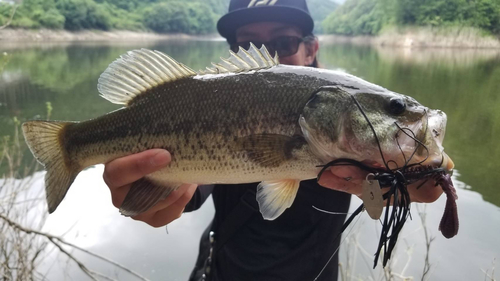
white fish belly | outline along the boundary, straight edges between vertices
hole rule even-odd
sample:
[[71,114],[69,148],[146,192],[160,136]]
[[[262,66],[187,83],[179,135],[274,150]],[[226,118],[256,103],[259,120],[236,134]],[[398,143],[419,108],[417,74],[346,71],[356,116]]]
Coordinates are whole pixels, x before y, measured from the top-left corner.
[[184,163],[182,165],[171,167],[167,167],[150,175],[151,178],[161,182],[167,182],[201,184],[233,184],[257,182],[271,180],[291,179],[298,180],[304,180],[316,178],[320,168],[316,167],[315,163],[309,163],[312,165],[305,165],[298,162],[287,162],[277,167],[262,167],[257,164],[243,161],[235,161],[227,165],[220,163]]

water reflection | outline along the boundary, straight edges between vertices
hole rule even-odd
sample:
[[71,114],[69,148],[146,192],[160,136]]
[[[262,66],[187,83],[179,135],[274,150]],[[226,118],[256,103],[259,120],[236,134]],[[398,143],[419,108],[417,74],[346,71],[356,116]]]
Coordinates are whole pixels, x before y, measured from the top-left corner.
[[[42,230],[57,235],[64,235],[66,240],[111,259],[131,269],[152,280],[186,280],[197,256],[199,238],[213,215],[213,205],[210,200],[198,211],[185,215],[180,219],[168,225],[168,235],[164,227],[155,229],[120,215],[111,205],[109,192],[102,179],[103,165],[81,172],[70,191],[55,213],[49,216]],[[481,280],[485,276],[481,270],[491,270],[495,259],[500,251],[500,245],[497,241],[497,237],[500,232],[500,209],[494,205],[484,202],[479,194],[465,189],[463,183],[455,178],[454,183],[458,186],[460,227],[459,235],[449,240],[444,238],[437,229],[444,207],[446,199],[442,197],[436,202],[425,206],[412,204],[411,211],[413,219],[408,221],[400,236],[398,244],[391,260],[391,268],[394,273],[420,280],[426,255],[425,238],[419,213],[425,213],[427,217],[426,226],[430,236],[435,240],[431,243],[430,254],[431,271],[429,280]],[[349,235],[344,239],[340,252],[342,267],[356,280],[382,280],[383,272],[380,264],[374,271],[372,267],[373,257],[380,231],[380,223],[372,220],[363,212],[345,233]],[[42,272],[46,271],[48,280],[82,280],[86,276],[74,265],[70,264],[49,247],[47,257],[43,259]],[[120,280],[136,280],[128,275],[118,271],[101,261],[75,251],[76,256],[91,268]],[[43,173],[39,173],[32,187],[34,194],[43,187]],[[350,210],[351,213],[362,202],[354,197]],[[490,214],[487,216],[478,216],[478,214]]]
[[[195,69],[203,69],[212,61],[217,61],[219,57],[227,52],[225,43],[216,41],[185,41],[151,42],[144,45],[140,42],[115,45],[104,44],[64,45],[60,46],[56,45],[41,47],[14,49],[8,50],[9,60],[0,79],[0,129],[1,135],[12,134],[14,127],[13,116],[22,121],[37,118],[45,118],[47,114],[47,101],[52,104],[51,120],[83,120],[93,118],[114,110],[120,107],[101,98],[97,91],[97,81],[100,75],[110,63],[128,50],[146,47],[167,53],[181,62]],[[6,168],[5,163],[0,163],[0,175]]]
[[[497,188],[497,184],[500,180],[500,162],[495,160],[500,158],[500,146],[496,143],[500,136],[500,97],[499,93],[500,79],[500,56],[498,51],[462,50],[458,49],[450,50],[437,49],[425,50],[410,50],[416,56],[411,59],[405,58],[406,49],[386,49],[382,51],[366,46],[350,47],[335,45],[323,45],[320,59],[327,67],[340,68],[391,90],[414,97],[424,105],[443,110],[449,116],[444,147],[462,173],[460,179],[482,194],[486,200],[500,207],[500,193]],[[421,59],[426,54],[430,55],[428,59]]]
[[[454,160],[459,172],[455,184],[469,186],[471,190],[459,189],[459,215],[461,219],[461,228],[458,236],[450,240],[443,239],[437,230],[444,204],[444,197],[427,207],[429,229],[436,238],[431,249],[431,260],[433,267],[430,280],[470,280],[485,279],[481,269],[491,269],[491,263],[500,250],[496,235],[500,229],[500,194],[497,190],[500,150],[496,140],[500,138],[500,105],[498,91],[500,83],[500,58],[497,51],[430,50],[400,49],[375,49],[367,46],[325,45],[321,47],[320,61],[328,68],[340,68],[397,92],[413,96],[426,105],[444,110],[448,115],[449,122],[445,145],[447,151]],[[0,49],[9,53],[10,60],[0,78],[0,136],[14,134],[15,118],[22,121],[38,117],[46,118],[48,101],[53,109],[50,119],[67,120],[84,120],[104,114],[119,107],[99,98],[96,87],[97,79],[109,63],[128,50],[143,47],[162,51],[194,69],[202,69],[212,61],[217,61],[219,56],[226,56],[226,43],[214,41],[169,41],[165,42],[130,42],[126,44],[59,44]],[[193,264],[198,248],[198,238],[214,212],[211,203],[205,204],[203,209],[171,224],[167,235],[164,228],[156,229],[120,216],[110,203],[109,194],[102,180],[102,166],[82,172],[57,212],[49,217],[44,229],[57,235],[66,233],[66,239],[116,260],[154,280],[185,280]],[[353,247],[357,249],[358,261],[350,265],[357,277],[364,279],[382,272],[369,270],[378,234],[374,229],[378,226],[364,215],[355,227],[358,239],[350,238],[343,245],[342,260],[345,267],[353,256],[345,254]],[[395,257],[398,261],[394,266],[396,272],[401,273],[404,269],[408,258],[412,258],[404,274],[419,278],[423,267],[424,251],[423,234],[416,209],[413,205],[413,221],[404,228]],[[56,258],[53,250],[43,264],[49,273],[49,279],[65,279],[65,273],[49,269],[65,267],[66,261]],[[94,268],[115,275],[102,262],[77,254]],[[68,274],[75,280],[83,279],[75,265]],[[25,152],[24,163],[31,163],[33,157]],[[42,188],[41,178],[32,188]],[[0,173],[4,172],[5,164],[0,162]],[[119,280],[127,280],[126,275],[119,275]],[[410,245],[413,255],[406,254]]]
[[[429,253],[430,271],[427,275],[425,280],[485,280],[485,270],[491,274],[500,253],[500,244],[497,237],[500,230],[500,209],[495,205],[484,202],[482,197],[477,193],[464,189],[465,184],[455,178],[454,182],[458,189],[458,204],[460,223],[460,229],[458,235],[451,239],[445,239],[437,229],[441,218],[446,200],[443,196],[432,204],[411,204],[411,219],[406,223],[399,237],[396,249],[391,258],[391,271],[398,276],[413,277],[414,280],[422,280],[422,277],[426,254],[426,243],[423,225],[420,219],[420,213],[424,214],[426,218],[425,226],[432,240]],[[366,214],[362,215],[350,235],[341,248],[341,261],[345,266],[350,264],[353,280],[385,280],[380,264],[373,270],[373,258],[376,248],[380,231],[380,223],[369,218]],[[351,211],[362,202],[357,197],[351,204]],[[498,278],[500,274],[497,272],[492,279]],[[481,218],[481,214],[487,214]]]
[[399,48],[381,47],[379,46],[375,48],[381,59],[392,64],[397,63],[406,63],[410,65],[418,65],[427,66],[439,64],[442,64],[452,68],[466,68],[473,67],[480,62],[485,62],[500,59],[500,50],[494,49],[460,49],[438,48]]
[[[102,179],[103,165],[82,172],[73,183],[71,190],[55,212],[48,217],[43,226],[42,231],[62,237],[69,242],[112,260],[134,271],[151,280],[186,280],[194,264],[198,249],[199,238],[213,216],[213,205],[210,199],[197,213],[186,214],[180,219],[168,225],[168,235],[164,227],[155,229],[141,222],[134,221],[119,214],[117,209],[112,206],[109,191]],[[86,275],[49,243],[39,260],[42,261],[38,270],[49,280],[87,280]],[[21,224],[32,226],[38,225],[39,218],[32,218],[37,214],[46,212],[45,201],[41,195],[44,184],[43,177],[45,172],[37,172],[34,177],[30,189],[23,198],[41,198],[30,206],[30,219],[23,219]],[[114,277],[118,280],[138,280],[128,274],[100,260],[78,251],[72,253],[89,268],[95,271]],[[0,191],[0,198],[4,196]],[[3,182],[0,178],[0,187]]]

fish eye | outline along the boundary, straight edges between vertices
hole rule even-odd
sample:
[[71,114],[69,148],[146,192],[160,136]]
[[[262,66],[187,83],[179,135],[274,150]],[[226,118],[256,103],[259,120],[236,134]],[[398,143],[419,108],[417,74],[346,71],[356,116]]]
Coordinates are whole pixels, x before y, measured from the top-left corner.
[[406,104],[404,100],[401,98],[393,98],[390,100],[389,107],[389,112],[394,115],[399,115],[405,112],[406,108]]

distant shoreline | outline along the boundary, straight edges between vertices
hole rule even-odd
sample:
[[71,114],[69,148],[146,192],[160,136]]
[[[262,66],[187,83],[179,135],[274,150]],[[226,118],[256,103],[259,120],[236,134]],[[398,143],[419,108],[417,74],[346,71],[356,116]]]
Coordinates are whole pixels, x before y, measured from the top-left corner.
[[168,34],[164,34],[142,31],[126,31],[122,30],[108,31],[93,30],[73,31],[62,30],[40,29],[36,30],[22,29],[11,29],[7,28],[0,31],[0,44],[8,43],[33,42],[100,42],[122,42],[142,40],[150,41],[169,40],[176,39],[181,40],[198,39],[217,40],[222,39],[217,35],[213,34],[209,35]]
[[320,41],[328,43],[346,43],[358,45],[365,45],[410,48],[459,48],[482,49],[500,49],[500,39],[495,37],[482,35],[480,30],[474,28],[462,27],[435,28],[427,27],[402,27],[400,28],[393,28],[382,31],[380,35],[376,36],[353,36],[331,35],[320,35]]
[[[412,28],[402,28],[383,31],[381,35],[377,36],[353,36],[331,35],[318,35],[321,42],[328,43],[346,43],[360,45],[385,46],[391,47],[432,48],[477,48],[500,49],[500,39],[493,37],[480,35],[477,29],[469,28],[456,28],[446,29],[438,28],[414,27]],[[82,31],[76,31],[41,29],[37,30],[17,29],[7,29],[0,30],[0,44],[4,45],[11,44],[17,45],[21,43],[98,42],[133,42],[140,41],[183,40],[225,40],[217,34],[203,35],[173,34],[162,34],[150,32],[128,31],[119,30],[113,31],[86,30]]]

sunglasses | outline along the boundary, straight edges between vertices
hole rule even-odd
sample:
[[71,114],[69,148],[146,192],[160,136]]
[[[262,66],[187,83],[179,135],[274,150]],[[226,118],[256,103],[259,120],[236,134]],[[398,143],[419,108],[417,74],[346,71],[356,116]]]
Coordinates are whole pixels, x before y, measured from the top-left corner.
[[301,38],[293,36],[281,36],[283,37],[278,37],[268,42],[248,41],[232,43],[229,48],[234,52],[237,53],[240,46],[246,50],[250,49],[250,43],[253,43],[257,48],[261,48],[262,45],[265,45],[267,49],[273,57],[277,51],[279,57],[285,57],[293,55],[297,53],[300,43],[304,42],[306,38]]

